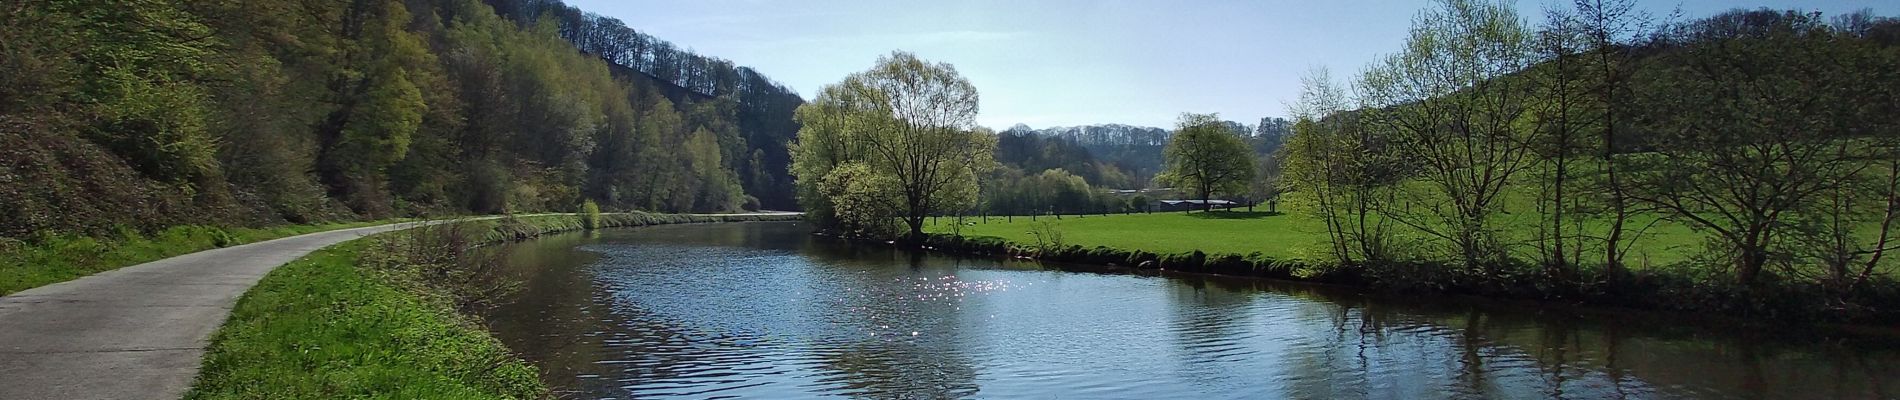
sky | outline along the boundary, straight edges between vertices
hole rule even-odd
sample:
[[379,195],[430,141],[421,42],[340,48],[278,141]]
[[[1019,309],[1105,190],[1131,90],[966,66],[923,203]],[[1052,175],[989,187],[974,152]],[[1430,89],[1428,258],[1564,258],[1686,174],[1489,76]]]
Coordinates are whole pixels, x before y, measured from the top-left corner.
[[[1002,130],[1019,123],[1040,127],[1114,123],[1170,128],[1181,112],[1218,113],[1224,118],[1251,124],[1266,116],[1281,117],[1298,94],[1300,76],[1319,68],[1329,69],[1335,78],[1344,79],[1402,45],[1413,17],[1432,4],[1429,0],[1350,1],[1226,0],[1134,1],[1130,0],[804,1],[742,0],[655,1],[649,0],[567,0],[583,10],[618,18],[633,28],[697,52],[753,68],[810,99],[825,85],[871,67],[879,56],[903,49],[930,61],[950,63],[979,90],[979,124]],[[1900,0],[1638,0],[1639,7],[1661,18],[1678,13],[1685,18],[1699,18],[1735,8],[1799,9],[1832,15],[1865,8],[1887,16],[1900,15]],[[1570,4],[1567,0],[1517,0],[1514,5],[1529,21],[1541,21],[1545,5]]]

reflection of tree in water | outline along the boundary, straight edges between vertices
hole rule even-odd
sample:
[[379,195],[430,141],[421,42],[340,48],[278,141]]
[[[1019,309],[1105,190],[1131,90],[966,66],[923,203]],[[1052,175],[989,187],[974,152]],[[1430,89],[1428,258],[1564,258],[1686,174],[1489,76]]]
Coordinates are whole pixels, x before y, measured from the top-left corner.
[[1484,315],[1473,309],[1465,314],[1463,326],[1456,335],[1452,335],[1454,345],[1459,349],[1461,356],[1459,360],[1460,368],[1455,376],[1462,395],[1479,395],[1499,392],[1488,376],[1485,361],[1489,353],[1485,336]]
[[571,332],[604,331],[609,324],[594,315],[594,297],[598,292],[591,274],[586,272],[586,265],[598,259],[597,254],[576,248],[593,241],[589,236],[579,233],[547,236],[536,240],[490,247],[479,250],[491,252],[505,261],[501,272],[516,282],[515,290],[503,299],[497,300],[495,308],[488,310],[485,321],[490,332],[514,352],[538,367],[544,381],[558,388],[571,387],[575,382],[574,377],[595,368],[595,344],[582,338],[572,338]]
[[[577,247],[593,241],[580,234],[565,234],[495,247],[495,251],[506,252],[509,263],[508,271],[517,277],[521,289],[489,314],[490,330],[514,351],[538,367],[544,380],[559,394],[626,397],[641,393],[641,383],[662,382],[687,376],[678,371],[703,363],[704,354],[689,354],[676,351],[692,342],[707,340],[675,330],[635,308],[619,306],[611,286],[599,281],[590,265],[597,260],[610,263],[630,261],[612,254],[603,255]],[[623,232],[609,232],[610,237]]]
[[[1356,398],[1379,397],[1370,390],[1376,386],[1393,386],[1395,382],[1375,377],[1375,369],[1388,362],[1375,356],[1387,352],[1387,333],[1402,327],[1396,323],[1403,316],[1385,307],[1385,303],[1367,300],[1359,296],[1344,296],[1308,287],[1291,286],[1275,288],[1275,302],[1288,304],[1288,330],[1295,330],[1282,334],[1298,337],[1287,353],[1285,398]],[[1325,301],[1294,301],[1290,299],[1312,300],[1321,299]],[[1406,362],[1416,362],[1416,356]]]
[[[845,284],[849,287],[891,289],[866,296],[843,296],[831,315],[851,316],[851,320],[836,322],[843,331],[863,334],[846,336],[837,343],[819,344],[820,366],[831,371],[818,378],[820,382],[846,387],[844,394],[880,398],[953,398],[974,396],[979,389],[975,382],[977,374],[958,337],[959,298],[930,297],[931,285],[946,285],[961,267],[961,260],[915,252],[900,252],[894,256],[903,260],[900,267],[887,263],[876,273],[837,273],[838,277],[856,280]],[[914,278],[927,289],[913,291],[892,282],[909,282]]]
[[1248,307],[1257,291],[1247,290],[1237,291],[1208,282],[1205,278],[1196,276],[1176,279],[1177,284],[1166,285],[1170,296],[1168,300],[1173,318],[1168,329],[1181,365],[1188,378],[1205,385],[1218,384],[1238,384],[1244,380],[1243,375],[1256,372],[1239,370],[1233,364],[1247,354],[1248,344],[1244,342],[1250,313]]

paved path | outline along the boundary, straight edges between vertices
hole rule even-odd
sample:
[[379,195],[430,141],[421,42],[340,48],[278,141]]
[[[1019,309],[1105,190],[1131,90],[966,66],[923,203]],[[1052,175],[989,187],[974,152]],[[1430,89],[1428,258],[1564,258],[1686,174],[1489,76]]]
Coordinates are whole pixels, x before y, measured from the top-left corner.
[[[323,247],[376,233],[447,221],[403,223],[316,233],[193,253],[108,271],[73,280],[18,292],[0,299],[0,400],[71,399],[178,399],[187,391],[197,374],[210,336],[223,324],[238,298],[273,269]],[[800,213],[767,211],[732,215],[796,215]],[[562,214],[516,215],[530,217]]]
[[188,390],[198,372],[209,337],[223,324],[238,298],[271,270],[323,247],[375,233],[413,226],[414,222],[316,233],[194,253],[104,272],[71,281],[30,289],[0,298],[0,399],[15,400],[52,399],[178,399]]

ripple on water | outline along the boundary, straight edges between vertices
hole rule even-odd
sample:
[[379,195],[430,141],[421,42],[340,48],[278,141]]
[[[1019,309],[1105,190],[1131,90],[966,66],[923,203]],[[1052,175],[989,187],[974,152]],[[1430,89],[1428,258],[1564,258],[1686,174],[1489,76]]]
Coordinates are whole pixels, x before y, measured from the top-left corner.
[[[568,346],[510,346],[549,353],[526,355],[567,375],[549,378],[573,397],[776,398],[834,396],[885,398],[1414,398],[1419,397],[1580,398],[1769,397],[1872,397],[1882,365],[1900,365],[1892,351],[1826,351],[1797,346],[1761,347],[1712,335],[1685,337],[1598,321],[1410,301],[1378,300],[1350,293],[1218,278],[1071,273],[987,260],[965,260],[812,242],[780,225],[742,224],[731,226],[661,227],[622,231],[581,249],[597,254],[584,268],[549,268],[550,273],[580,274],[592,292],[517,316],[561,327],[504,339],[575,343]],[[1765,362],[1738,368],[1741,348]],[[1869,359],[1861,364],[1834,361],[1852,353]]]

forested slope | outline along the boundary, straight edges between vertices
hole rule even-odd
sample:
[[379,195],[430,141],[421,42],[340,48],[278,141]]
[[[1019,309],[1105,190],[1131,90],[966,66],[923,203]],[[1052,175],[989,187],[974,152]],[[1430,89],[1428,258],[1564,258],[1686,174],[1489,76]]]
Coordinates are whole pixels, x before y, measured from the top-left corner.
[[744,67],[683,51],[614,22],[550,1],[360,0],[329,2],[274,0],[222,1],[145,0],[114,2],[61,0],[27,2],[0,8],[0,83],[0,237],[22,238],[41,233],[99,234],[183,224],[253,225],[394,216],[572,209],[589,198],[612,210],[710,211],[790,205],[784,143],[797,129],[789,114],[802,102],[795,93]]

